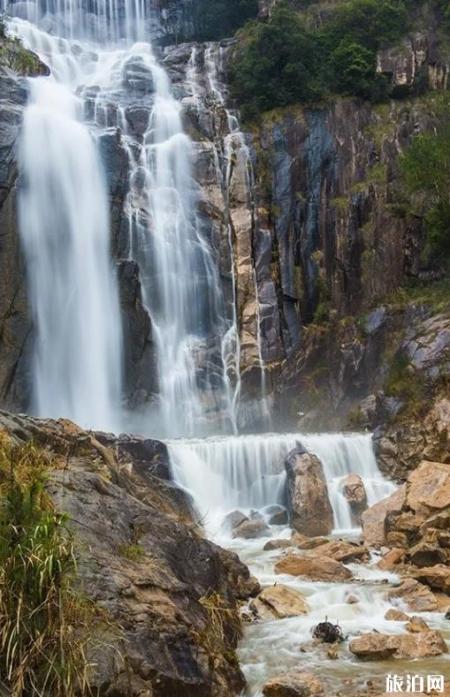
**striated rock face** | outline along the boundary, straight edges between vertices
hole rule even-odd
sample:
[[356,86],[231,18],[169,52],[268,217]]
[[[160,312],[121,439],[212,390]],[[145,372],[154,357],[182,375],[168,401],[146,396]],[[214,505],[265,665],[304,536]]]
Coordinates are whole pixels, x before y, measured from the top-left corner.
[[25,82],[11,71],[0,68],[0,271],[0,404],[5,407],[24,409],[29,401],[30,387],[30,362],[32,338],[30,317],[27,302],[24,261],[21,254],[17,220],[16,197],[18,173],[17,162],[17,147],[23,108],[27,98]]
[[404,485],[389,497],[379,502],[367,510],[362,516],[362,521],[364,540],[367,545],[372,546],[380,546],[386,543],[386,518],[391,511],[400,511],[405,502],[406,486]]
[[83,431],[69,421],[41,421],[0,412],[0,428],[18,443],[31,440],[50,451],[54,464],[46,486],[58,510],[68,514],[75,538],[78,568],[78,581],[84,594],[102,609],[108,621],[108,636],[98,637],[100,642],[90,657],[95,666],[93,682],[104,694],[119,697],[146,693],[154,697],[181,696],[228,697],[239,692],[245,684],[234,654],[240,631],[236,600],[258,594],[259,586],[238,558],[202,538],[193,519],[189,500],[170,480],[166,447],[159,442],[124,436],[120,438]]
[[326,535],[332,532],[333,526],[333,513],[328,494],[328,490],[322,464],[317,456],[307,453],[303,448],[299,447],[288,455],[285,461],[285,465],[287,476],[287,497],[288,507],[292,527],[299,532],[308,536]]

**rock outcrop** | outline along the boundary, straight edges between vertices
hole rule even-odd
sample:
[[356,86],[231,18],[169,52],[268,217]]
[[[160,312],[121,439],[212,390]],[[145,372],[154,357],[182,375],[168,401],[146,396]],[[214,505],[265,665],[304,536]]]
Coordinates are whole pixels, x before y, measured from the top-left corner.
[[238,558],[204,539],[193,518],[189,500],[170,480],[166,447],[159,442],[124,436],[120,438],[83,431],[69,421],[41,421],[0,412],[0,430],[16,443],[32,441],[50,454],[52,464],[46,487],[58,510],[68,514],[75,539],[78,568],[77,584],[104,614],[109,626],[119,628],[106,637],[98,636],[89,656],[95,666],[92,678],[93,685],[101,687],[102,693],[125,697],[140,694],[162,697],[183,695],[225,697],[240,691],[245,684],[234,654],[240,632],[237,601],[258,593],[258,585]]
[[365,543],[370,546],[380,546],[385,544],[387,532],[386,529],[386,520],[389,513],[393,511],[401,511],[405,501],[406,487],[407,486],[403,485],[389,497],[379,502],[367,510],[362,516],[363,533]]
[[333,530],[333,513],[328,494],[328,490],[322,464],[317,456],[309,453],[299,446],[286,457],[285,462],[287,477],[287,501],[291,524],[294,529],[307,536],[327,535]]

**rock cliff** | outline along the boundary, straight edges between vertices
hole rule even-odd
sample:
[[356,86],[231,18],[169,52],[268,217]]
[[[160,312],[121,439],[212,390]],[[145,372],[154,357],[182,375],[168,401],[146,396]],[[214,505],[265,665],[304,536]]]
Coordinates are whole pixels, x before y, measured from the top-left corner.
[[234,652],[240,635],[238,603],[259,591],[258,584],[238,558],[204,539],[196,522],[188,496],[172,483],[166,448],[162,443],[133,437],[115,438],[108,434],[85,432],[69,421],[42,421],[0,412],[0,433],[17,445],[30,442],[47,453],[50,463],[46,488],[59,512],[68,514],[70,527],[74,536],[77,561],[77,590],[95,604],[104,621],[90,628],[89,660],[93,663],[91,682],[106,697],[188,695],[226,697],[243,689],[244,681]]

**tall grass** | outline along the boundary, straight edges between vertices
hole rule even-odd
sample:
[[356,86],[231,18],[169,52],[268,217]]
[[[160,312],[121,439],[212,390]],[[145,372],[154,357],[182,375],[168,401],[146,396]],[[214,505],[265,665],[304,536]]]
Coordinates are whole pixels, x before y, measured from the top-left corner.
[[67,526],[67,519],[55,511],[44,489],[45,473],[51,463],[45,453],[31,444],[12,446],[0,433],[0,680],[10,697],[72,697],[90,694],[88,683],[88,666],[85,654],[84,628],[89,620],[89,607],[81,601],[71,585],[75,575],[75,563],[73,541]]

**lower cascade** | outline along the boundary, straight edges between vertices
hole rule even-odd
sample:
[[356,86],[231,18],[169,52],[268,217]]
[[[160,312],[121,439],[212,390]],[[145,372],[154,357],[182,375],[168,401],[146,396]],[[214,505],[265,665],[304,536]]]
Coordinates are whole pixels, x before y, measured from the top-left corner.
[[187,441],[169,441],[169,451],[175,479],[191,494],[204,524],[212,536],[220,535],[220,526],[226,514],[236,509],[247,511],[254,509],[260,510],[274,504],[283,504],[286,478],[283,459],[299,444],[319,457],[323,466],[334,516],[334,525],[336,532],[351,530],[353,526],[349,504],[343,495],[341,486],[346,476],[353,473],[361,477],[366,490],[368,505],[372,505],[391,494],[395,488],[393,484],[384,479],[378,468],[373,451],[371,435],[348,435],[340,434],[306,435],[300,434],[274,434],[211,438]]

